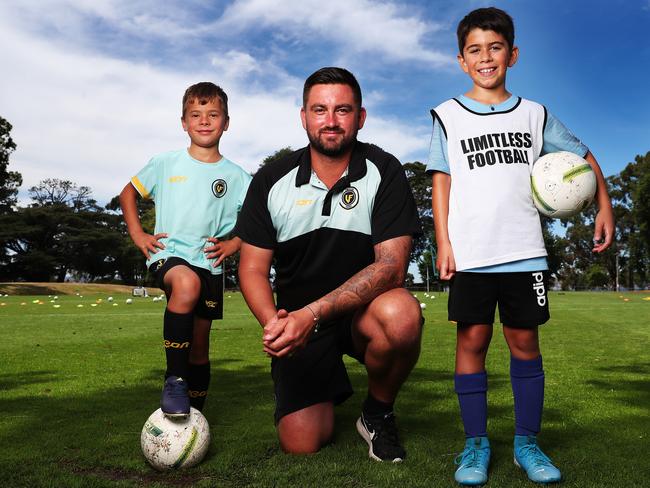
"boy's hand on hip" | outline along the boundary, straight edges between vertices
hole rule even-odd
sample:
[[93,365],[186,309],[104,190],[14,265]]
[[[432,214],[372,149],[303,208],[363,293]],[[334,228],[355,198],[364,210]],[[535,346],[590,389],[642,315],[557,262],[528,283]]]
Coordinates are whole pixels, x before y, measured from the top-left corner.
[[150,253],[153,254],[157,253],[159,249],[165,249],[165,245],[159,240],[168,236],[166,233],[160,233],[153,235],[144,232],[133,235],[132,239],[135,244],[141,251],[147,259],[150,259]]
[[216,267],[222,263],[225,258],[237,252],[240,247],[239,243],[232,239],[230,240],[219,240],[218,238],[210,237],[206,240],[212,244],[204,249],[207,258],[215,260],[211,266]]

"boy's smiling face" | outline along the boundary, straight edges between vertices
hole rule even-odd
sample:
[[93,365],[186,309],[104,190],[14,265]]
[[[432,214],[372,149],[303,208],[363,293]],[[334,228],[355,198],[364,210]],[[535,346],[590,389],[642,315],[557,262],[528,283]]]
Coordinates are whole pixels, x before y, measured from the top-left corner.
[[476,28],[468,33],[462,53],[458,55],[458,61],[464,72],[468,74],[474,83],[475,87],[486,90],[505,90],[506,70],[515,64],[518,57],[518,47],[510,49],[504,36],[493,31]]
[[187,105],[182,121],[183,128],[188,134],[193,145],[205,148],[217,146],[224,131],[227,130],[229,120],[222,108],[222,103],[218,97],[213,100],[202,103],[197,99],[191,100]]

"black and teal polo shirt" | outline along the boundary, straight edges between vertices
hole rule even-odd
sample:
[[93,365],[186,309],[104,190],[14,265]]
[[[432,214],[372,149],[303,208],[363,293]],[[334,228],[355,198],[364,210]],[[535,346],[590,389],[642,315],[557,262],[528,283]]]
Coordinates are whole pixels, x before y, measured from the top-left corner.
[[296,310],[332,291],[362,269],[374,262],[374,245],[389,239],[406,235],[420,235],[421,229],[415,202],[403,168],[395,157],[374,145],[356,142],[347,171],[330,190],[312,173],[309,146],[261,168],[253,178],[239,216],[235,232],[242,240],[254,246],[274,250],[275,285],[278,309]]

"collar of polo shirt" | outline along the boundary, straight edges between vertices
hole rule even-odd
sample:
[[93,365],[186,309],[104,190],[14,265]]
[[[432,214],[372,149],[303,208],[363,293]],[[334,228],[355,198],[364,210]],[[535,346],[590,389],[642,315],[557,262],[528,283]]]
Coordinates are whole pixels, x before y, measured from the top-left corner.
[[[343,175],[339,182],[346,179],[348,183],[356,181],[364,177],[367,171],[366,162],[366,156],[365,145],[356,142],[352,152],[349,164],[347,169],[347,173]],[[308,146],[303,150],[299,156],[299,168],[296,177],[296,187],[309,183],[312,172],[310,151]],[[347,184],[344,188],[339,188],[337,192],[340,192],[348,186]],[[330,191],[339,186],[337,182]]]

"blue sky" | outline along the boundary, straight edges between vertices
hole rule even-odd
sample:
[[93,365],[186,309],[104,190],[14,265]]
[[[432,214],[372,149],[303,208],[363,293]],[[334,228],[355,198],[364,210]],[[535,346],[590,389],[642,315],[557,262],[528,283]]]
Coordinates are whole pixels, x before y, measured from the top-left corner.
[[5,0],[0,3],[0,114],[14,124],[12,135],[18,146],[9,166],[24,176],[21,198],[25,201],[27,188],[48,177],[67,179],[91,187],[97,200],[105,204],[153,154],[188,145],[180,126],[180,100],[187,85],[208,79],[222,85],[230,96],[231,126],[221,142],[222,153],[252,171],[264,157],[285,146],[301,147],[306,141],[299,119],[302,84],[309,74],[324,65],[344,66],[356,74],[362,86],[369,119],[359,137],[395,154],[403,161],[426,161],[431,124],[428,108],[469,89],[468,79],[457,66],[455,28],[462,15],[475,8],[492,4],[507,10],[515,20],[520,59],[508,76],[510,92],[541,102],[592,149],[607,176],[618,172],[637,155],[650,151],[650,98],[646,92],[650,69],[650,0],[446,1],[303,0],[299,1],[242,0],[233,1],[75,0]]

